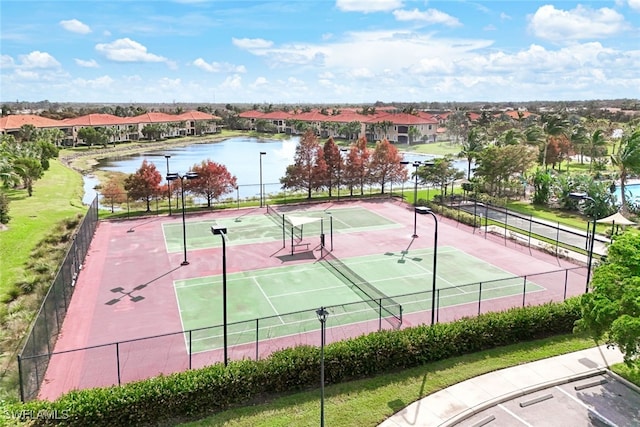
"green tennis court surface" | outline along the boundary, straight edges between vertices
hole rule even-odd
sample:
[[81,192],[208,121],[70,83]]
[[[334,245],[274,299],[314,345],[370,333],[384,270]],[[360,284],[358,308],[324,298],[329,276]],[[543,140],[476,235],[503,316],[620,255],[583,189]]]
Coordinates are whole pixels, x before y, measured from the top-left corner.
[[[315,309],[321,306],[331,307],[331,327],[378,319],[378,311],[365,302],[361,292],[339,279],[323,261],[312,263],[227,274],[228,340],[230,345],[249,343],[259,340],[301,333],[318,329]],[[432,262],[433,254],[431,250],[395,251],[377,255],[341,259],[344,264],[380,291],[402,305],[404,314],[431,309]],[[523,289],[523,281],[509,273],[452,247],[443,247],[438,249],[437,280],[440,308],[477,301],[477,285],[469,289],[460,286],[483,281],[482,298],[488,299],[520,294]],[[184,330],[204,329],[192,332],[192,353],[223,347],[222,327],[208,328],[212,325],[222,325],[222,276],[213,276],[175,281],[174,285]],[[542,290],[540,286],[527,281],[527,292]]]
[[[222,226],[227,228],[228,245],[237,245],[282,240],[282,226],[273,218],[265,214],[240,216],[233,218],[222,218],[214,220],[186,222],[187,250],[203,249],[221,246],[221,239],[213,236],[210,230],[212,225]],[[329,234],[332,228],[334,233],[344,233],[368,230],[385,229],[403,226],[362,207],[338,208],[338,209],[311,211],[284,211],[285,217],[292,215],[299,217],[320,218],[324,220],[306,224],[302,227],[303,239],[308,240],[316,239],[318,243],[322,226],[325,235]],[[169,253],[179,252],[183,250],[183,226],[182,222],[162,224],[166,247]]]

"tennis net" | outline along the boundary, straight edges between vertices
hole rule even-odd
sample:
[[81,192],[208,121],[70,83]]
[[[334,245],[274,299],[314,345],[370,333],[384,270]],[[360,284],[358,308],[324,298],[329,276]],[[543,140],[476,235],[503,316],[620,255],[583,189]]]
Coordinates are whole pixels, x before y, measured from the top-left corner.
[[296,227],[282,214],[278,212],[273,208],[270,205],[266,205],[267,214],[289,235],[293,234],[298,240],[302,240],[302,232],[300,228]]
[[342,262],[323,246],[321,246],[322,264],[326,267],[327,265],[331,267],[330,271],[342,281],[352,288],[357,294],[375,310],[389,314],[385,318],[395,329],[399,329],[402,324],[402,306],[391,298],[384,294]]

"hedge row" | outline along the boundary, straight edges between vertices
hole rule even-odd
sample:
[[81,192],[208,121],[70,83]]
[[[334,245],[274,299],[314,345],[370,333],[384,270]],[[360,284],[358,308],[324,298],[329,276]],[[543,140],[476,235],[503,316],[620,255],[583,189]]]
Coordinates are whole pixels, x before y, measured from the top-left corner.
[[[279,351],[265,359],[257,361],[247,360],[230,362],[226,369],[222,364],[118,386],[70,392],[54,402],[36,401],[13,406],[9,411],[13,414],[22,413],[32,417],[38,414],[58,414],[57,419],[36,419],[33,425],[98,426],[129,425],[155,425],[172,421],[192,419],[281,394],[319,386],[320,353],[318,347],[300,346]],[[571,332],[580,314],[578,299],[574,298],[564,302],[514,309],[432,326],[418,326],[396,331],[382,331],[331,344],[325,348],[325,373],[327,383],[337,383],[417,366],[427,363],[505,345]]]

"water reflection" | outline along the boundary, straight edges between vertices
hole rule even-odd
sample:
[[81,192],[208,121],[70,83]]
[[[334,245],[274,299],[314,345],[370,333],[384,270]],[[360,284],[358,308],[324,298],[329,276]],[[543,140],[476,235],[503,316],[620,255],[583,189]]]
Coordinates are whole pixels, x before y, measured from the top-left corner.
[[[193,165],[208,159],[226,166],[231,174],[236,176],[239,187],[237,193],[229,196],[245,198],[259,196],[260,168],[260,152],[267,152],[262,158],[262,180],[266,193],[277,193],[281,187],[280,180],[285,174],[287,166],[293,163],[296,148],[300,137],[293,137],[283,140],[276,140],[241,137],[236,137],[213,143],[198,143],[181,147],[171,147],[164,150],[151,150],[147,152],[103,159],[98,162],[94,169],[130,174],[135,172],[145,160],[154,164],[164,177],[167,172],[167,155],[171,156],[168,160],[169,172],[186,173]],[[83,203],[88,204],[95,198],[96,192],[94,188],[99,182],[93,175],[86,175],[84,179],[84,194]],[[434,157],[407,152],[403,158],[408,161],[423,160]],[[463,160],[456,160],[456,168],[466,171],[467,163]],[[412,166],[409,173],[413,172]]]

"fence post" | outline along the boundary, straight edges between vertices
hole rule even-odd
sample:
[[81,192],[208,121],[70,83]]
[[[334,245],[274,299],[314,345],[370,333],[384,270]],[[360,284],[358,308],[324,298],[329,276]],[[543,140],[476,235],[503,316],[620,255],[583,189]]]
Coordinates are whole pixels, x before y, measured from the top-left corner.
[[560,256],[559,255],[559,236],[560,228],[560,224],[558,221],[556,232],[557,230],[556,237],[556,257]]
[[437,324],[440,320],[440,289],[436,289],[436,296],[431,295],[431,298],[435,298],[436,300],[436,322]]
[[119,344],[120,343],[116,342],[116,353],[117,371],[118,385],[121,385],[121,376],[120,369],[119,350]]
[[568,281],[568,269],[565,269],[565,274],[564,291],[563,300],[566,300],[567,291]]
[[505,208],[505,212],[504,231],[504,243],[506,247],[507,241],[507,231],[508,215],[508,211],[506,205]]
[[378,300],[379,308],[379,326],[378,331],[381,331],[382,329],[382,308],[381,299]]
[[522,305],[523,307],[525,306],[526,290],[527,278],[526,274],[523,278],[523,298]]
[[259,356],[259,318],[256,318],[256,361],[258,360]]
[[24,388],[23,380],[22,359],[21,354],[18,354],[17,358],[18,364],[19,385],[20,396],[21,402],[25,403]]
[[189,370],[193,369],[192,368],[192,330],[189,330]]
[[481,311],[482,290],[482,282],[479,283],[478,301],[478,315],[480,315]]

